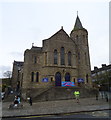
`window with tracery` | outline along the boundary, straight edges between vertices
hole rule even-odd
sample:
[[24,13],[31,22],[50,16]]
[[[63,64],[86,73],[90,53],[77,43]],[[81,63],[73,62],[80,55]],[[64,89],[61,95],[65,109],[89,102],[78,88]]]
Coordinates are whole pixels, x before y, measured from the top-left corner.
[[71,66],[71,52],[69,50],[68,55],[68,65]]
[[54,51],[54,64],[57,64],[58,58],[58,54],[56,48]]
[[65,65],[65,52],[64,47],[61,47],[61,65]]

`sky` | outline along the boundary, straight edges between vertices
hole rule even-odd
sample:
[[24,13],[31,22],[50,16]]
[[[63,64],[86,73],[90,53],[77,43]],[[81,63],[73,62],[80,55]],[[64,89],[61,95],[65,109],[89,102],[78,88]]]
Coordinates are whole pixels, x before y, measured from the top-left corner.
[[0,56],[1,54],[0,61],[0,78],[2,78],[5,71],[12,71],[13,63],[14,60],[19,61],[23,61],[24,59],[24,52],[26,49],[30,49],[32,47],[32,43],[34,43],[34,46],[42,47],[42,40],[49,38],[51,36],[61,29],[62,25],[64,29],[69,35],[74,26],[77,15],[77,11],[78,11],[78,15],[84,28],[88,29],[88,38],[90,55],[91,67],[92,71],[94,68],[94,66],[101,67],[101,64],[109,64],[109,1],[107,0],[53,0],[1,0],[0,5]]

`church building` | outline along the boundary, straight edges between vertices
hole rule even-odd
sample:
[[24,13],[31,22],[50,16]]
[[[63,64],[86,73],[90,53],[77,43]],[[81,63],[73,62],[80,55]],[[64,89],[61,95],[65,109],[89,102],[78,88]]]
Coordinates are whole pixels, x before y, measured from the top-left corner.
[[[42,41],[42,47],[37,47],[33,45],[31,49],[29,49],[25,50],[24,55],[24,61],[21,72],[22,77],[19,76],[20,79],[16,80],[19,81],[22,88],[23,95],[25,96],[29,93],[27,92],[35,91],[38,89],[53,87],[62,87],[62,82],[74,82],[75,85],[78,85],[78,80],[83,80],[82,82],[90,86],[91,84],[91,73],[90,58],[88,42],[88,31],[83,27],[78,15],[77,16],[74,27],[69,36],[68,34],[67,34],[63,28],[63,27],[49,38]],[[14,70],[13,72],[13,77],[14,75]]]

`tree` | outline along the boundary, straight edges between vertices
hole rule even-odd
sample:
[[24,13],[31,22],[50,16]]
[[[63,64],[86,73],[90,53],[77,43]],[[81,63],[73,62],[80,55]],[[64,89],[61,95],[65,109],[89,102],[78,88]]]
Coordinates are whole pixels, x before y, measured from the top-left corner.
[[8,71],[4,72],[3,76],[10,79],[12,76],[12,71]]
[[2,79],[2,91],[6,92],[6,88],[8,88],[8,86],[11,86],[11,82],[12,72],[11,71],[7,71],[3,73],[3,76],[6,77]]

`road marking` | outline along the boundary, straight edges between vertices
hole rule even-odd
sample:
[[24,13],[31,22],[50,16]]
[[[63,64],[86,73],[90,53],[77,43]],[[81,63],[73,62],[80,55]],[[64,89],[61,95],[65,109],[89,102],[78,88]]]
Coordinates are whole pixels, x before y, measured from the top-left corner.
[[18,118],[30,118],[41,117],[45,117],[54,116],[52,115],[41,115],[37,116],[30,116],[24,117],[26,116],[20,117],[15,117]]
[[[79,113],[64,113],[62,114],[57,114],[53,115],[55,114],[51,115],[42,115],[28,116],[16,117],[17,118],[34,118],[39,117],[37,118],[42,117],[52,117],[57,116],[55,117],[60,116],[62,116],[75,115]],[[98,116],[95,114],[99,113],[102,113],[103,116],[106,116],[109,114],[104,111],[91,111],[93,112],[89,111],[91,112],[80,112],[86,114],[88,113],[93,116]],[[104,112],[104,115],[103,114]]]

